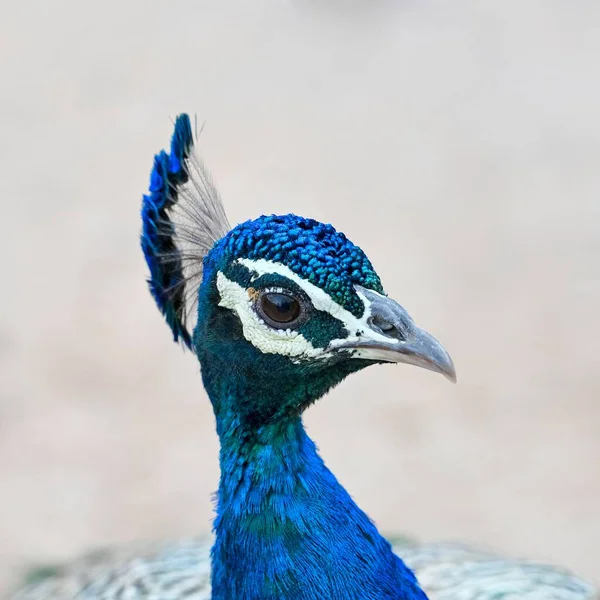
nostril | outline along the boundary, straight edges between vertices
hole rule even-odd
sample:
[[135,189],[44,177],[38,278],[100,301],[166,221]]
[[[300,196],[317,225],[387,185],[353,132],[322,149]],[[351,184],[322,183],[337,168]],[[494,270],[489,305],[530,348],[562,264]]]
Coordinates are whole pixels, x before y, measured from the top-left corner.
[[405,337],[399,329],[394,324],[380,316],[374,316],[369,319],[369,323],[372,328],[378,330],[385,335],[392,338],[400,340],[405,340]]
[[383,318],[379,316],[371,317],[370,324],[375,326],[381,330],[382,332],[386,332],[394,329],[395,328],[393,324]]

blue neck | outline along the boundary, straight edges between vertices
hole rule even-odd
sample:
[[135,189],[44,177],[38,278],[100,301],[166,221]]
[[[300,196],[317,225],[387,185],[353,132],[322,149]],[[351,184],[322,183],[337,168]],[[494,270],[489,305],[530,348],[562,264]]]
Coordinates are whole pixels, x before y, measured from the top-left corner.
[[220,460],[221,476],[215,526],[216,540],[212,553],[212,600],[264,600],[371,599],[426,600],[411,571],[393,554],[389,543],[381,537],[370,519],[359,509],[320,458],[312,441],[306,434],[299,416],[293,415],[259,426],[242,421],[230,408],[235,405],[232,398],[213,400],[221,444]]

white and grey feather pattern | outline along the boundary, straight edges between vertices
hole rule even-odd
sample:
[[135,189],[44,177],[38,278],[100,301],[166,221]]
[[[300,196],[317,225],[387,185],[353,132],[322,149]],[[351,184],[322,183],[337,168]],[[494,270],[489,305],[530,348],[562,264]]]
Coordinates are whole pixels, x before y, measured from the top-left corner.
[[[141,548],[91,554],[53,576],[31,585],[14,595],[12,600],[210,600],[210,538],[194,538],[149,548],[138,554]],[[564,570],[531,562],[509,560],[454,544],[431,544],[419,545],[407,542],[394,543],[394,549],[413,570],[431,600],[600,600],[599,589]]]

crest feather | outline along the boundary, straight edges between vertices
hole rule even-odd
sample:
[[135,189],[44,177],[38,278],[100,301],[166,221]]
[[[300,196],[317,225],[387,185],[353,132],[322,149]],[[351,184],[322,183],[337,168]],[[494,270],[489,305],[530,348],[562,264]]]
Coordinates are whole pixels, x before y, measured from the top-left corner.
[[203,259],[215,243],[225,235],[230,229],[221,200],[203,164],[194,153],[194,137],[189,116],[181,113],[176,119],[169,153],[163,150],[155,156],[154,163],[150,178],[149,193],[143,196],[141,245],[150,271],[149,288],[159,308],[173,332],[175,342],[181,340],[187,347],[191,347],[191,328],[189,324],[190,317],[195,313],[198,289],[202,279]]

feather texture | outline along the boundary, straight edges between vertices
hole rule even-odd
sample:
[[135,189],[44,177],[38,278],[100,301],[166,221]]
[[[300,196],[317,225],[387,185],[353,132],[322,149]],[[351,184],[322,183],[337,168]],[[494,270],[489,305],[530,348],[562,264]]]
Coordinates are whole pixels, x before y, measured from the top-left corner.
[[164,150],[155,156],[150,178],[149,193],[143,196],[141,246],[150,271],[149,287],[158,307],[172,330],[175,341],[181,340],[189,349],[191,345],[191,332],[193,328],[187,323],[195,313],[197,293],[202,277],[203,260],[214,244],[225,235],[230,228],[222,203],[208,173],[194,151],[194,140],[189,115],[183,114],[176,118],[169,154]]
[[[63,569],[61,573],[25,588],[10,600],[72,600],[83,598],[98,600],[210,600],[210,550],[213,540],[209,538],[194,538],[145,548],[139,546],[112,552],[94,553]],[[413,542],[396,542],[393,548],[414,571],[430,600],[600,600],[598,589],[564,570],[531,562],[511,560],[456,544],[430,544],[420,545]]]

